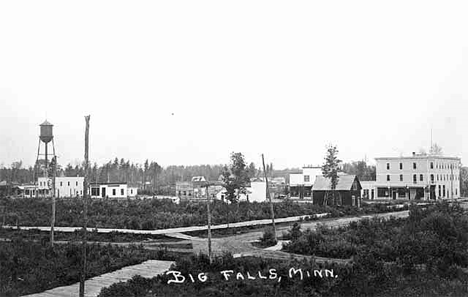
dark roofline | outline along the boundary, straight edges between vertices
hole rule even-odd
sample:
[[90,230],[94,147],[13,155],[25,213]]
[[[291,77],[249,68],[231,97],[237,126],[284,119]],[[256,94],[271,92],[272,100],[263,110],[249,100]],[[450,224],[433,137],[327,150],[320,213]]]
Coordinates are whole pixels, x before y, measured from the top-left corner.
[[101,182],[99,183],[90,183],[90,185],[117,185],[115,184],[122,185],[126,185],[129,183],[125,182]]

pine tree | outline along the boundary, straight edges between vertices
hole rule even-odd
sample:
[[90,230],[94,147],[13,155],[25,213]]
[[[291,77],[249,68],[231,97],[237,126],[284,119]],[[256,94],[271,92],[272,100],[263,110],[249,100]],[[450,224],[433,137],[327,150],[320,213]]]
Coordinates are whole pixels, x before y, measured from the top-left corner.
[[[331,187],[331,191],[333,202],[333,204],[336,204],[336,187],[338,183],[339,178],[338,174],[341,170],[340,171],[340,166],[341,160],[337,158],[338,150],[336,146],[331,144],[327,146],[327,151],[325,159],[325,162],[322,167],[322,173],[325,178],[330,179]],[[323,203],[324,205],[328,205],[329,193],[326,193]]]

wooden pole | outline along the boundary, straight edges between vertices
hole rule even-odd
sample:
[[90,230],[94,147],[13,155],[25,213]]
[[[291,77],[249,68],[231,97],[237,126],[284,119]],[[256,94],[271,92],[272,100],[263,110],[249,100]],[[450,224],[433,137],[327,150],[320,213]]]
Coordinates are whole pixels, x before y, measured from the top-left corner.
[[3,228],[5,224],[5,220],[6,208],[5,206],[1,206],[0,209],[2,209],[2,217],[3,215],[2,224],[2,228]]
[[211,214],[210,207],[211,201],[208,189],[209,189],[209,185],[207,185],[206,188],[207,205],[208,225],[208,248],[209,260],[210,266],[212,263],[212,252],[211,233]]
[[56,205],[56,186],[55,182],[56,178],[56,173],[57,163],[56,156],[54,156],[53,163],[53,172],[52,191],[52,209],[51,228],[50,238],[51,246],[55,245],[54,244],[54,232]]
[[88,170],[89,162],[88,158],[89,144],[89,125],[90,115],[85,116],[86,125],[85,132],[85,170],[83,196],[84,211],[83,212],[84,219],[83,222],[83,230],[82,253],[82,270],[80,278],[79,296],[84,297],[85,285],[86,272],[87,264],[86,254],[87,246],[87,208],[88,186]]
[[269,188],[268,179],[265,167],[264,155],[262,153],[262,159],[264,175],[266,183],[266,189],[267,195],[269,198],[271,215],[273,228],[274,234],[275,242],[277,242],[276,228],[275,224],[274,215],[274,209],[272,201],[272,196],[269,192]]

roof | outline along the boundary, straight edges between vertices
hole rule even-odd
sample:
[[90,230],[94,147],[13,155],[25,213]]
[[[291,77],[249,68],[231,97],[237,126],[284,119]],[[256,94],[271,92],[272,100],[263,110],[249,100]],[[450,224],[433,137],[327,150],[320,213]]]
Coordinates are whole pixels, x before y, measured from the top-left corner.
[[[353,175],[340,175],[338,179],[338,183],[336,187],[336,190],[340,191],[347,191],[351,190],[353,184],[357,176]],[[322,176],[317,176],[315,180],[315,182],[313,186],[313,191],[326,191],[331,190],[331,180]]]
[[415,156],[411,156],[391,157],[378,157],[374,159],[377,160],[395,160],[414,159],[437,159],[456,160],[461,160],[460,158],[456,157],[448,157],[437,155],[413,155]]
[[193,177],[192,178],[192,182],[199,182],[206,181],[205,177],[203,176],[195,176]]
[[93,182],[89,184],[94,185],[127,185],[127,183],[125,182],[99,182],[97,183]]
[[46,120],[41,124],[39,125],[42,126],[53,126],[53,124],[52,124]]

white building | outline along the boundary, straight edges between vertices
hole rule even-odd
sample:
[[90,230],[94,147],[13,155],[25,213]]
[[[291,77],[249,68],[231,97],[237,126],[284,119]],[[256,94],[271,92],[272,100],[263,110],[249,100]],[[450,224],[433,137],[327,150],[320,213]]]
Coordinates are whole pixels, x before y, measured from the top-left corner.
[[376,199],[377,191],[376,185],[376,181],[360,181],[361,187],[362,187],[361,191],[361,195],[362,199],[367,199],[372,200]]
[[289,190],[291,198],[301,198],[299,199],[308,198],[312,198],[312,188],[317,176],[322,176],[322,168],[317,166],[316,167],[312,166],[308,166],[302,168],[302,173],[290,174],[289,177],[289,185],[290,189]]
[[[75,197],[83,197],[84,181],[84,177],[55,177],[55,189],[56,197],[68,197],[66,198]],[[53,184],[52,183],[52,178],[39,177],[38,180],[37,189],[41,195],[50,196],[52,193]]]
[[[136,196],[136,188],[132,187],[129,188],[126,183],[94,183],[90,185],[91,191],[91,198],[125,198],[132,197]],[[131,194],[129,193],[131,189]]]
[[138,187],[132,186],[128,186],[127,184],[127,197],[132,198],[137,196],[138,192]]
[[405,199],[435,199],[460,198],[460,170],[461,162],[460,158],[431,155],[414,154],[409,157],[390,157],[376,158],[376,181],[375,186],[377,190],[376,198]]
[[[258,202],[263,202],[267,201],[267,197],[266,182],[262,181],[252,181],[249,187],[246,187],[246,190],[247,194],[242,194],[239,196],[239,200],[241,201]],[[216,195],[215,194],[216,199],[225,201],[226,195],[226,191],[223,186],[223,188],[219,191],[218,191]]]

